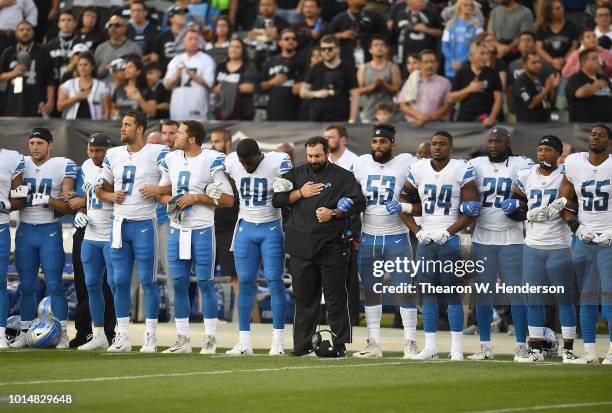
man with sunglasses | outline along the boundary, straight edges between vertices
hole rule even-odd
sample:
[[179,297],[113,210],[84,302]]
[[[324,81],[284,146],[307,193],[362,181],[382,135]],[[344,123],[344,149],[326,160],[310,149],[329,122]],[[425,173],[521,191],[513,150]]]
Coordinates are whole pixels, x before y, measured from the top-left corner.
[[114,14],[107,23],[106,27],[108,31],[109,39],[98,46],[94,56],[96,61],[98,78],[112,84],[113,79],[110,70],[112,60],[131,54],[142,56],[141,49],[137,44],[126,37],[126,19],[120,14]]
[[268,58],[265,62],[263,72],[265,80],[259,84],[263,92],[267,92],[269,96],[267,108],[267,120],[272,121],[294,121],[298,118],[300,83],[304,75],[303,70],[307,65],[304,56],[296,53],[297,44],[296,37],[296,33],[291,29],[286,29],[282,31],[279,41],[279,45],[281,49],[281,53]]

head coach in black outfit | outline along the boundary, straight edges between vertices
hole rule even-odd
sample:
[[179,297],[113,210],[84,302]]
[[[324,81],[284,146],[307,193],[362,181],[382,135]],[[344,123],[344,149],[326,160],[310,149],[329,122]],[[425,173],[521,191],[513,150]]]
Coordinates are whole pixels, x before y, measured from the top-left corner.
[[320,313],[321,292],[324,292],[333,339],[335,356],[341,357],[345,356],[345,343],[351,342],[351,327],[347,300],[346,279],[352,241],[349,228],[351,217],[364,211],[366,203],[360,187],[352,173],[328,161],[328,141],[322,137],[313,137],[306,142],[307,164],[292,169],[274,183],[273,205],[278,208],[285,207],[290,211],[285,230],[285,249],[291,255],[290,268],[293,279],[293,291],[296,305],[294,324],[294,351],[292,355],[300,356],[309,354],[312,350],[311,338],[316,331]]

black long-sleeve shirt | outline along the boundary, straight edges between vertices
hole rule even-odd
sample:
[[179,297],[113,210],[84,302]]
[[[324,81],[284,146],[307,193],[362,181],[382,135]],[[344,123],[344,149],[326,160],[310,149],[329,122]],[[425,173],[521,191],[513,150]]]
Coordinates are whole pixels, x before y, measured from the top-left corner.
[[[292,255],[307,259],[312,258],[326,242],[338,237],[340,233],[349,227],[350,223],[349,217],[359,214],[365,210],[366,200],[362,193],[361,188],[352,173],[332,163],[328,163],[322,171],[316,173],[306,164],[292,169],[282,176],[293,183],[294,189],[301,188],[306,182],[323,183],[325,187],[320,195],[301,199],[291,206],[289,202],[289,192],[275,193],[273,197],[273,206],[278,208],[287,207],[289,211],[289,216],[285,229],[285,247],[287,252]],[[316,210],[321,207],[335,209],[340,198],[349,197],[354,203],[351,209],[340,218],[333,217],[329,222],[319,223],[316,216]]]

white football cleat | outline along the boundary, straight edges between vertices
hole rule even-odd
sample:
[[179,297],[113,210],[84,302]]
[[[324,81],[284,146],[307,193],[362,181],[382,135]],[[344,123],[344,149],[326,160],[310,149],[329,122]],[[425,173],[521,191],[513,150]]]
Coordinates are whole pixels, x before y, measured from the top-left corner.
[[603,360],[602,363],[602,364],[607,365],[612,365],[612,348],[606,355]]
[[529,350],[527,346],[522,344],[517,346],[516,345],[514,352],[514,361],[518,362],[520,358],[524,358],[528,357]]
[[562,363],[565,364],[581,364],[580,361],[580,357],[576,356],[573,350],[564,350],[563,352],[562,359]]
[[419,353],[411,358],[412,360],[425,361],[433,360],[437,360],[439,359],[439,355],[436,348],[428,348],[426,347]]
[[140,350],[141,353],[153,353],[157,352],[157,342],[155,334],[150,334],[152,333],[145,332],[144,338],[144,342]]
[[94,335],[91,340],[84,344],[78,347],[77,349],[83,351],[106,350],[109,348],[107,339],[105,335],[97,336]]
[[70,341],[66,331],[62,330],[60,334],[60,338],[58,343],[55,348],[58,349],[68,349],[70,348],[69,341]]
[[21,330],[13,342],[8,346],[11,348],[16,349],[21,348],[25,348],[29,347],[29,345],[26,338],[27,330]]
[[192,353],[192,348],[189,336],[179,335],[174,345],[167,349],[162,352],[167,354],[172,353]]
[[6,337],[0,336],[0,350],[9,349],[8,341],[7,341]]
[[411,359],[411,358],[419,353],[417,346],[417,344],[415,340],[405,340],[404,349],[403,359]]
[[382,358],[383,355],[380,344],[373,340],[368,339],[366,347],[363,350],[353,353],[352,356],[358,358]]
[[519,363],[526,363],[543,362],[544,360],[544,356],[542,352],[538,350],[532,349],[528,349],[526,355],[522,356],[519,357],[516,361]]
[[204,337],[204,339],[203,346],[200,352],[200,354],[209,355],[216,354],[216,350],[217,346],[216,337],[211,335],[208,335]]
[[599,363],[599,359],[598,355],[594,352],[585,352],[580,358],[573,363],[574,364],[597,364]]
[[128,333],[121,333],[117,332],[113,340],[112,344],[108,347],[107,352],[130,352],[132,348]]
[[480,352],[474,354],[467,357],[468,360],[479,360],[477,361],[486,360],[493,360],[494,358],[493,347],[488,345],[484,345],[482,344],[480,345],[481,349]]
[[236,344],[231,350],[226,351],[226,355],[238,356],[253,355],[253,351],[252,346],[244,346],[240,344]]
[[451,352],[448,357],[451,361],[463,361],[464,359],[463,353]]
[[270,349],[268,354],[271,356],[281,356],[285,355],[285,353],[284,348],[282,343],[273,343]]

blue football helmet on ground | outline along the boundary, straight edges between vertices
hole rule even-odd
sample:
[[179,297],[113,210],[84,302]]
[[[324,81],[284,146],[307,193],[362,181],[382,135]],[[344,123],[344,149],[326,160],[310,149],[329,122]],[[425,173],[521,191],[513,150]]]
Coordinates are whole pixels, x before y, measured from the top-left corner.
[[31,348],[44,348],[55,347],[59,342],[61,335],[61,325],[58,320],[50,316],[46,315],[35,319],[32,323],[27,333],[26,338],[28,343]]
[[7,341],[9,345],[13,343],[16,337],[20,331],[20,325],[21,319],[20,315],[13,315],[7,319],[7,321],[5,333]]

